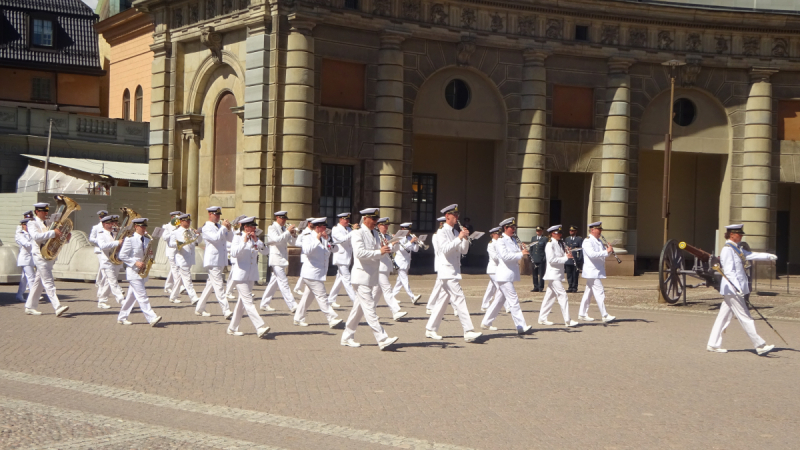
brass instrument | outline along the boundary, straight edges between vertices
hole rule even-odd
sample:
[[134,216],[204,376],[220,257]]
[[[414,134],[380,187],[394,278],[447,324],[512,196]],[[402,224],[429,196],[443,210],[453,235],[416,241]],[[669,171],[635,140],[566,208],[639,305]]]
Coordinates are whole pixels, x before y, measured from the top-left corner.
[[178,227],[180,222],[180,220],[179,216],[177,216],[173,218],[169,221],[170,225],[174,227]]
[[140,269],[134,268],[134,270],[138,272],[141,278],[145,278],[147,277],[155,259],[155,253],[154,242],[161,237],[164,229],[158,227],[153,230],[153,235],[145,233],[145,236],[150,239],[147,247],[144,251],[143,257],[141,261],[144,265],[144,267]]
[[187,228],[184,232],[184,242],[177,242],[177,251],[179,251],[186,246],[194,243],[198,240],[199,236],[193,229]]
[[[622,262],[617,256],[612,246],[612,254],[618,263],[619,264],[623,263]],[[605,238],[601,235],[600,237],[604,244],[604,245],[609,246],[609,245]]]
[[57,209],[54,215],[55,220],[49,225],[48,232],[57,229],[62,233],[60,237],[56,236],[51,238],[41,245],[41,253],[43,258],[47,260],[54,260],[63,246],[74,227],[73,221],[67,217],[73,212],[81,209],[80,205],[69,197],[56,194],[55,198],[57,202]]
[[119,255],[125,238],[130,236],[134,233],[133,220],[140,218],[142,216],[130,208],[124,207],[120,209],[122,213],[122,219],[119,228],[119,233],[113,238],[119,242],[119,243],[109,256],[109,260],[114,264],[119,265],[123,263],[119,259]]
[[352,230],[358,230],[360,229],[360,225],[357,223],[351,223],[350,226]]
[[284,231],[290,227],[293,227],[292,231],[289,231],[293,238],[294,237],[296,238],[298,235],[298,229],[291,224],[287,224],[283,226],[283,229]]
[[413,238],[417,238],[418,240],[419,245],[423,250],[427,250],[430,246],[426,244],[423,242],[419,241],[419,239],[415,234],[411,234],[409,235]]

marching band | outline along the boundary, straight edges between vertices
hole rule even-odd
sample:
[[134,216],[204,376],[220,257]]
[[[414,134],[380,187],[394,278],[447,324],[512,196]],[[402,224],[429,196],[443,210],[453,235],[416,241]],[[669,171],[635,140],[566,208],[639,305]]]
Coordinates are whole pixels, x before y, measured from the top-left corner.
[[[389,336],[380,323],[376,305],[382,295],[396,322],[407,315],[395,297],[403,288],[416,305],[421,296],[413,294],[408,276],[413,254],[426,247],[424,240],[410,233],[412,222],[401,223],[398,235],[389,234],[390,218],[381,216],[378,207],[360,210],[362,224],[351,226],[351,212],[340,212],[337,225],[329,232],[326,217],[305,219],[300,236],[287,219],[287,211],[276,211],[266,234],[257,227],[256,218],[240,216],[232,223],[222,218],[222,207],[207,207],[208,219],[199,230],[191,228],[192,216],[175,210],[168,223],[148,234],[148,220],[123,207],[123,223],[120,227],[120,216],[98,211],[99,223],[92,228],[89,239],[100,264],[96,279],[98,309],[111,309],[107,299],[112,295],[120,306],[117,323],[131,325],[129,317],[136,302],[151,327],[163,321],[153,310],[146,289],[158,239],[163,237],[169,270],[164,288],[171,302],[180,303],[179,297],[184,288],[198,316],[210,317],[205,305],[213,292],[225,320],[230,320],[227,335],[242,336],[239,326],[245,312],[262,339],[270,330],[255,308],[253,286],[259,278],[258,257],[266,255],[273,274],[261,298],[261,310],[274,311],[268,304],[279,289],[297,327],[307,327],[308,310],[313,296],[331,329],[344,325],[340,345],[355,348],[362,346],[354,338],[361,319],[366,318],[381,351],[395,344],[399,338]],[[498,331],[494,322],[503,306],[511,316],[518,334],[529,334],[533,328],[526,323],[514,283],[520,281],[520,263],[523,258],[532,258],[535,290],[545,292],[537,321],[541,325],[552,325],[547,316],[557,300],[567,328],[580,324],[569,317],[568,293],[577,292],[578,272],[586,282],[577,318],[587,322],[595,320],[587,315],[591,299],[595,300],[604,324],[617,319],[606,311],[604,285],[606,257],[615,255],[613,248],[602,236],[602,222],[590,223],[587,238],[578,237],[576,226],[569,227],[570,236],[562,239],[562,225],[550,226],[546,235],[540,226],[531,244],[523,244],[516,235],[516,218],[510,217],[489,231],[487,275],[490,279],[481,303],[481,330]],[[52,270],[58,250],[70,239],[73,223],[66,217],[81,206],[66,196],[57,196],[58,210],[48,221],[49,203],[34,203],[34,210],[25,213],[14,236],[20,249],[17,264],[23,271],[16,297],[21,302],[25,291],[29,291],[24,310],[26,315],[41,315],[37,308],[43,289],[59,318],[70,308],[58,300]],[[451,305],[461,325],[465,342],[476,342],[483,334],[475,331],[461,284],[461,260],[469,252],[474,236],[460,224],[457,203],[441,209],[440,226],[431,239],[437,278],[426,307],[429,316],[425,329],[425,338],[443,340],[438,332],[447,304]],[[724,299],[707,345],[708,352],[726,353],[721,347],[722,333],[735,315],[761,356],[774,348],[758,335],[744,299],[748,286],[745,270],[751,260],[775,260],[775,255],[745,251],[739,244],[744,233],[742,225],[729,225],[719,261],[724,278],[720,290]],[[287,276],[290,245],[301,247],[302,266],[296,290],[302,297],[296,304]],[[209,275],[201,296],[196,295],[191,271],[196,262],[196,246],[204,241],[203,265]],[[342,287],[353,304],[346,322],[338,318],[336,299]],[[330,263],[336,266],[336,279],[329,293],[324,285]],[[123,265],[129,286],[126,296],[116,280]],[[393,288],[388,276],[395,270],[398,276]],[[227,287],[222,276],[229,267]],[[231,310],[229,299],[239,298]],[[568,289],[562,285],[566,275]]]

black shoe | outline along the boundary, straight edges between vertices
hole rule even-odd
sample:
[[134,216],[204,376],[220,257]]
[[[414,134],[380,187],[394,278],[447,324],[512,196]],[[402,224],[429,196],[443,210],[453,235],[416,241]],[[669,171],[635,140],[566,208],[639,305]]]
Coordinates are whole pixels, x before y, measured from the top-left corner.
[[533,292],[539,292],[541,291],[537,288],[536,288],[531,291]]

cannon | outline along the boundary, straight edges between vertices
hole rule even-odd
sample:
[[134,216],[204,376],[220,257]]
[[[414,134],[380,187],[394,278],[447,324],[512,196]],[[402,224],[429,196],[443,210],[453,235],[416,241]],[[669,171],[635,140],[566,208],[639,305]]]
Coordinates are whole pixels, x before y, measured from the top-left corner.
[[[670,304],[675,304],[683,297],[684,304],[686,304],[686,288],[691,287],[712,287],[719,292],[722,275],[718,272],[714,271],[710,268],[719,262],[719,258],[703,250],[683,242],[678,242],[674,240],[668,240],[662,250],[659,262],[659,289],[664,299]],[[694,256],[694,262],[691,269],[685,269],[684,251]],[[700,280],[700,283],[693,285],[687,285],[687,276]]]

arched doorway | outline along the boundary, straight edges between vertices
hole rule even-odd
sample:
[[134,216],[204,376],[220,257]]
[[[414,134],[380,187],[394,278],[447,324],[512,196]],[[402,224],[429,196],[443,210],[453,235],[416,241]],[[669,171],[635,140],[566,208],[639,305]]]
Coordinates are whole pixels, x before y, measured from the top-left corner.
[[[503,212],[505,159],[504,153],[507,131],[506,123],[507,113],[505,104],[493,83],[481,74],[465,68],[449,67],[439,71],[425,81],[416,96],[413,117],[412,218],[421,233],[434,230],[440,209],[452,203],[459,204],[462,224],[467,217],[475,230],[486,231],[498,223]],[[470,252],[466,264],[481,264],[486,252],[486,245],[476,245]]]
[[[670,215],[669,238],[688,242],[709,252],[714,251],[717,241],[717,231],[728,219],[730,207],[730,173],[731,129],[727,113],[719,102],[699,89],[677,89],[675,94],[670,185]],[[664,161],[665,137],[668,131],[668,123],[670,94],[667,90],[651,101],[642,115],[639,138],[637,221],[637,259],[649,268],[655,268],[663,243],[662,192]]]
[[231,109],[237,107],[235,96],[230,92],[224,92],[218,102],[214,114],[214,138],[213,193],[235,193],[236,181],[236,165],[238,118]]

